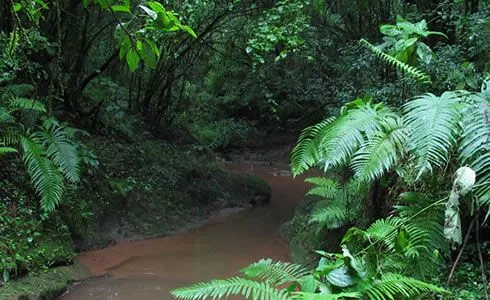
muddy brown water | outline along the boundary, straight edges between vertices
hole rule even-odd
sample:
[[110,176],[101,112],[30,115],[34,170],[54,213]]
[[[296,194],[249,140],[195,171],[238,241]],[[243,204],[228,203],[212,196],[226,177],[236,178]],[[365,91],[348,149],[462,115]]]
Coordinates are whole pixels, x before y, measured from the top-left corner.
[[72,286],[60,299],[68,300],[77,299],[106,299],[129,300],[157,299],[161,300],[174,299],[168,294],[171,289],[202,281],[236,275],[239,269],[262,258],[288,261],[288,247],[277,235],[279,226],[291,217],[296,206],[308,188],[301,178],[292,179],[287,166],[256,166],[249,164],[232,164],[225,167],[230,172],[254,174],[264,179],[272,188],[272,196],[269,204],[252,208],[229,216],[213,218],[200,227],[188,232],[151,240],[123,243],[100,250],[82,253],[79,257],[80,263],[85,266],[93,277]]

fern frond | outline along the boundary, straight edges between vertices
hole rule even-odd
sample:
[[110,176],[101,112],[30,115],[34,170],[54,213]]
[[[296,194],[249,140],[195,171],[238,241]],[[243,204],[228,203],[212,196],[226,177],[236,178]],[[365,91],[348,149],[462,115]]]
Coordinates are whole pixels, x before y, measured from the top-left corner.
[[302,277],[310,273],[308,270],[299,265],[283,262],[273,262],[272,259],[263,259],[240,270],[240,272],[248,278],[252,279],[265,280],[265,281],[275,285],[280,285],[289,282],[294,282],[298,280]]
[[0,87],[0,100],[3,101],[7,101],[14,97],[18,97],[25,96],[34,90],[34,86],[30,84],[12,84],[2,87]]
[[430,76],[425,73],[419,69],[415,67],[409,65],[383,52],[379,49],[364,39],[360,39],[360,44],[366,47],[375,55],[389,64],[395,67],[395,68],[420,82],[430,84],[431,80]]
[[28,173],[36,190],[41,195],[41,206],[44,211],[49,212],[53,211],[60,202],[64,189],[63,177],[51,160],[46,157],[46,151],[42,145],[36,140],[36,137],[31,135],[30,137],[22,136],[20,140],[23,150],[23,159],[27,167]]
[[408,136],[408,130],[403,124],[402,120],[398,118],[399,119],[386,119],[387,128],[383,131],[377,132],[374,136],[367,140],[360,146],[359,150],[355,153],[351,162],[351,167],[355,173],[355,178],[361,181],[369,182],[379,178],[384,175],[386,171],[390,170],[397,162],[399,158],[403,153],[405,149],[405,143]]
[[381,279],[377,281],[363,292],[371,299],[380,300],[389,299],[387,300],[396,299],[400,296],[408,299],[412,299],[422,294],[433,293],[442,294],[447,292],[438,286],[398,274],[392,273],[385,273]]
[[0,156],[1,154],[14,153],[18,151],[14,148],[10,147],[4,147],[0,146]]
[[305,128],[300,135],[296,144],[292,152],[291,160],[291,164],[293,175],[296,176],[302,173],[311,167],[317,164],[320,160],[318,156],[317,150],[325,132],[333,121],[335,121],[335,118],[329,118],[319,123],[309,127]]
[[81,172],[80,165],[80,159],[76,147],[70,139],[71,133],[67,131],[65,126],[59,125],[57,122],[47,121],[43,125],[43,130],[39,135],[40,137],[47,146],[47,156],[60,168],[64,175],[70,182],[75,183],[79,181]]
[[326,294],[312,293],[302,292],[298,292],[293,294],[293,299],[310,300],[328,300],[349,299],[358,299],[362,298],[362,294],[359,292],[346,292],[335,294]]
[[413,152],[416,158],[416,167],[418,171],[418,178],[427,171],[432,171],[434,165],[440,167],[447,164],[448,154],[456,142],[456,138],[461,131],[460,125],[461,119],[461,112],[467,105],[462,100],[456,92],[445,92],[439,97],[430,93],[419,96],[405,104],[404,109],[406,113],[405,115],[404,122],[411,131],[409,139],[410,150]]
[[313,184],[317,186],[308,191],[306,195],[311,195],[318,196],[324,198],[330,199],[335,197],[340,190],[340,185],[334,180],[328,178],[322,177],[311,177],[306,179],[303,181]]
[[40,112],[46,112],[46,108],[45,108],[44,104],[37,100],[20,97],[14,97],[10,99],[10,107],[18,109],[27,110],[32,110]]
[[333,229],[342,227],[348,221],[349,217],[349,211],[347,211],[344,205],[329,205],[325,207],[315,210],[312,214],[310,218],[309,223],[318,223],[325,227],[329,229]]
[[0,106],[0,123],[7,123],[12,122],[15,120],[13,116],[11,115],[11,111],[6,108],[7,107]]
[[0,141],[3,145],[14,146],[19,144],[19,141],[21,134],[19,129],[11,127],[4,129],[2,133],[2,136],[0,136]]
[[387,217],[389,218],[381,219],[377,220],[368,227],[365,232],[366,237],[374,243],[380,243],[384,244],[388,251],[394,251],[395,247],[395,239],[398,232],[398,228],[400,228],[402,224],[401,219],[396,217]]
[[214,299],[219,299],[233,295],[240,295],[247,299],[263,299],[286,300],[291,299],[286,291],[277,289],[273,287],[267,282],[259,282],[238,277],[232,277],[232,278],[220,280],[213,280],[209,282],[196,284],[190,287],[181,288],[173,290],[170,292],[172,296],[178,299],[190,300],[193,299],[205,299],[211,297]]
[[[463,131],[459,157],[462,163],[470,166],[477,173],[476,189],[476,193],[482,200],[484,195],[490,193],[490,125],[487,115],[490,108],[490,102],[482,97],[478,97],[476,102],[470,106],[463,113]],[[488,200],[490,201],[490,195]]]
[[293,150],[291,164],[294,174],[300,174],[310,167],[319,164],[323,164],[325,170],[334,167],[345,165],[365,139],[376,135],[376,133],[383,130],[383,121],[389,118],[397,118],[396,114],[390,109],[379,104],[363,103],[347,110],[340,116],[334,119],[330,119],[308,128],[301,135],[296,146]]

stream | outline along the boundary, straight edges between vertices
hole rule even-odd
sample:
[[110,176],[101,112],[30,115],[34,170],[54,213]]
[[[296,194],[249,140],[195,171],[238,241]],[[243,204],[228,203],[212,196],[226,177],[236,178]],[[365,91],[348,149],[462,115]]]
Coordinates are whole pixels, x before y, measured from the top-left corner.
[[270,203],[226,216],[215,216],[199,228],[183,233],[156,239],[118,244],[104,249],[80,253],[79,262],[85,266],[93,277],[73,285],[60,299],[68,300],[81,299],[115,299],[119,300],[172,299],[168,292],[172,289],[188,285],[193,283],[236,275],[239,269],[262,258],[271,258],[275,260],[288,260],[288,247],[277,235],[279,226],[291,217],[295,207],[305,194],[307,187],[302,178],[292,179],[288,166],[255,166],[251,164],[232,164],[224,166],[229,172],[253,174],[265,180],[273,188]]

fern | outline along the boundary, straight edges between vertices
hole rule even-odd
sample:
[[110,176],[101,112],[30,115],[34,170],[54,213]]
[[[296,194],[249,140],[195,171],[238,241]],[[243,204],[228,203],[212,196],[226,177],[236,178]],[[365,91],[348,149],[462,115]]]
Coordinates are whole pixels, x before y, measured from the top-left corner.
[[459,148],[460,152],[459,157],[462,163],[470,166],[477,173],[476,192],[483,204],[490,206],[490,126],[487,114],[490,107],[490,101],[481,96],[472,98],[476,101],[463,112],[464,118],[462,140]]
[[408,299],[412,299],[419,295],[433,292],[441,294],[447,292],[445,290],[434,285],[418,280],[398,274],[390,273],[386,273],[377,281],[371,286],[367,288],[364,292],[368,297],[370,299],[378,300],[391,299],[397,299],[401,296]]
[[330,119],[308,128],[301,134],[295,147],[292,152],[291,166],[294,174],[297,175],[303,172],[310,167],[322,163],[325,170],[346,164],[352,157],[359,147],[368,139],[379,134],[383,129],[383,122],[388,119],[397,118],[396,114],[388,108],[378,104],[364,103],[358,104],[360,100],[355,100],[353,109],[347,106],[343,114],[337,118]]
[[305,182],[310,183],[316,185],[316,187],[314,187],[307,192],[307,195],[312,195],[330,199],[335,197],[340,190],[340,185],[334,180],[323,177],[311,177],[305,179]]
[[395,68],[420,82],[430,84],[431,80],[430,76],[425,73],[419,69],[415,67],[409,65],[383,52],[373,45],[366,40],[361,38],[360,44],[364,46],[368,49],[374,54],[378,57],[383,60],[387,63],[395,67]]
[[414,100],[408,102],[404,107],[406,114],[404,120],[411,132],[409,140],[410,149],[414,154],[416,158],[416,168],[418,171],[418,178],[427,171],[432,171],[433,166],[441,167],[447,163],[449,151],[455,146],[457,137],[460,132],[461,112],[467,105],[457,93],[453,92],[445,92],[439,97],[429,93],[415,98]]
[[302,173],[319,162],[320,159],[318,150],[324,134],[331,125],[335,118],[329,118],[319,123],[304,129],[300,135],[297,143],[292,152],[291,161],[291,165],[294,176],[298,175]]
[[329,205],[329,206],[315,210],[310,218],[309,223],[318,223],[325,227],[329,229],[333,229],[342,227],[348,221],[350,216],[349,211],[347,211],[344,205]]
[[10,99],[10,107],[17,109],[28,110],[32,110],[40,112],[46,112],[46,109],[44,105],[40,102],[36,100],[20,97],[14,97]]
[[293,294],[293,299],[310,300],[334,300],[343,299],[341,300],[348,299],[358,299],[362,298],[362,293],[358,292],[344,292],[336,294],[322,294],[314,293],[298,292]]
[[14,153],[18,151],[14,148],[10,147],[6,147],[0,146],[0,155],[10,153]]
[[44,211],[49,212],[53,211],[58,204],[60,203],[64,188],[63,176],[53,162],[46,157],[46,151],[40,143],[35,135],[27,136],[22,136],[20,139],[23,150],[23,159],[27,167],[28,174],[30,175],[33,185],[41,197],[41,206]]
[[51,120],[49,120],[44,123],[43,128],[44,129],[39,135],[47,146],[47,157],[49,158],[60,168],[64,175],[70,182],[75,183],[79,181],[80,175],[80,159],[77,150],[70,137],[73,134],[67,130],[65,126],[62,126]]
[[272,284],[279,285],[289,282],[294,282],[298,280],[302,277],[310,273],[310,272],[299,265],[283,262],[273,262],[272,259],[263,259],[242,269],[240,272],[250,279],[263,280]]
[[286,291],[277,289],[273,287],[267,282],[259,282],[238,277],[232,277],[232,278],[220,280],[213,280],[209,282],[196,284],[190,287],[176,289],[170,292],[174,298],[187,300],[192,299],[205,299],[211,297],[214,299],[219,299],[233,295],[240,295],[247,299],[261,299],[286,300],[291,299]]
[[8,101],[14,97],[18,97],[25,96],[30,93],[34,90],[34,86],[30,84],[12,84],[2,87],[0,87],[0,101]]
[[387,119],[384,130],[376,133],[362,144],[359,150],[354,154],[351,165],[357,179],[361,181],[369,182],[381,177],[397,163],[400,156],[402,156],[406,146],[406,142],[408,135],[408,130],[403,124],[402,119]]

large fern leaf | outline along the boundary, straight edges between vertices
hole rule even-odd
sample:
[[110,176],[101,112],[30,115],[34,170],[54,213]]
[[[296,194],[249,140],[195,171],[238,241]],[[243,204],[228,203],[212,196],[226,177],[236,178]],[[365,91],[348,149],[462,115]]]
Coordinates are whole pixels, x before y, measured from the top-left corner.
[[171,295],[176,298],[185,300],[210,298],[217,299],[225,298],[231,295],[240,295],[247,299],[261,299],[286,300],[291,299],[286,291],[277,289],[273,287],[267,282],[259,282],[239,277],[232,277],[232,278],[220,280],[213,280],[209,282],[196,284],[190,287],[176,289],[171,291]]
[[439,97],[429,93],[415,98],[407,103],[404,107],[406,113],[404,119],[405,123],[410,130],[409,145],[411,150],[416,158],[416,167],[418,171],[418,177],[428,171],[432,171],[433,166],[441,167],[447,164],[449,150],[455,147],[456,139],[460,132],[461,112],[467,105],[457,93],[453,92],[446,92]]
[[302,277],[310,273],[311,272],[299,265],[283,262],[273,262],[272,259],[263,259],[244,268],[239,271],[243,274],[248,278],[253,279],[264,280],[272,284],[279,285],[289,282],[293,282],[297,281]]
[[293,298],[295,299],[308,300],[334,300],[343,299],[341,300],[350,299],[358,299],[362,298],[362,293],[358,292],[346,292],[335,294],[324,294],[314,293],[298,292],[293,294]]
[[413,299],[420,295],[430,293],[436,293],[441,294],[447,292],[438,286],[398,274],[392,273],[385,273],[381,279],[377,281],[363,292],[370,298],[368,299],[381,300],[388,299],[386,300],[398,299],[400,296],[407,299]]
[[325,133],[335,119],[336,118],[330,118],[304,129],[300,135],[297,143],[292,152],[291,160],[291,164],[293,175],[299,175],[311,167],[317,164],[320,160],[318,151],[317,151]]
[[408,136],[408,131],[400,118],[389,118],[384,121],[385,127],[383,131],[379,131],[372,137],[368,139],[360,146],[359,150],[355,153],[351,162],[351,167],[355,173],[355,178],[361,181],[369,182],[379,178],[394,166],[402,155],[405,150],[405,143]]
[[16,97],[20,97],[25,96],[34,90],[34,86],[30,84],[13,84],[2,87],[0,87],[0,100],[3,101],[8,101],[13,98]]
[[63,176],[62,175],[52,161],[46,157],[46,151],[42,145],[37,140],[36,136],[30,135],[32,136],[22,136],[20,139],[23,151],[23,159],[27,167],[28,174],[30,175],[34,187],[41,197],[41,206],[44,211],[49,212],[53,211],[58,204],[60,203],[64,188]]
[[460,159],[463,164],[467,164],[476,172],[477,176],[476,186],[475,190],[480,199],[485,205],[487,201],[490,207],[490,121],[487,115],[490,109],[490,101],[480,97],[474,97],[476,101],[463,112],[464,117],[463,126],[463,136],[460,146]]
[[307,195],[311,195],[318,196],[324,198],[331,199],[335,197],[340,190],[340,185],[334,180],[328,178],[322,177],[311,177],[305,179],[305,182],[317,185],[311,189],[307,193]]
[[364,103],[361,105],[357,105],[353,108],[348,109],[338,118],[330,119],[308,128],[301,135],[296,146],[293,150],[291,164],[294,174],[300,174],[310,167],[319,164],[323,164],[325,170],[347,164],[352,156],[365,139],[376,135],[380,131],[382,131],[382,122],[388,118],[395,118],[396,114],[386,107],[379,104]]
[[77,149],[70,138],[71,133],[66,130],[64,126],[52,121],[46,121],[43,125],[43,130],[39,135],[39,136],[47,146],[47,156],[60,168],[64,175],[70,182],[75,183],[79,181],[80,175],[80,161]]
[[325,227],[329,229],[333,229],[342,227],[349,219],[349,212],[344,205],[333,205],[331,204],[325,207],[317,209],[313,212],[309,220],[310,223],[318,223]]
[[37,100],[21,97],[12,97],[10,101],[10,107],[18,109],[27,110],[32,110],[42,112],[46,112],[46,109],[43,103],[42,103]]
[[0,146],[0,156],[1,154],[14,153],[18,151],[14,148],[10,147],[6,147]]

